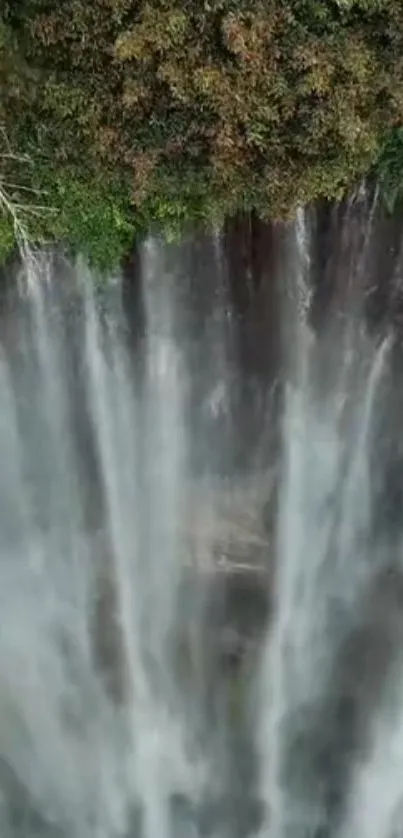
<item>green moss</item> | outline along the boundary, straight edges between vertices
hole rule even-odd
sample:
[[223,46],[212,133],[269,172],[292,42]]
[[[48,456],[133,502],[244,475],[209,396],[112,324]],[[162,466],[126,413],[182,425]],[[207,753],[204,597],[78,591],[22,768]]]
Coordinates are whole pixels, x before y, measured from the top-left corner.
[[3,264],[13,251],[15,244],[14,226],[9,215],[2,212],[0,212],[0,264]]
[[403,203],[403,126],[397,126],[388,133],[382,145],[380,153],[375,166],[375,174],[379,183],[381,198],[388,212],[392,212],[398,208],[402,209]]

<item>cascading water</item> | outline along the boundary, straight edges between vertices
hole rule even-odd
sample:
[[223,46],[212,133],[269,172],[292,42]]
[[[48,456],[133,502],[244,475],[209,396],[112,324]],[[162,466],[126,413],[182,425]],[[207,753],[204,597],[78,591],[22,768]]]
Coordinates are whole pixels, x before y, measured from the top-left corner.
[[[357,287],[351,289],[356,301],[350,311],[332,313],[333,320],[342,315],[345,323],[317,339],[303,320],[293,327],[294,342],[289,353],[289,375],[284,398],[283,435],[284,447],[277,532],[276,610],[263,655],[259,747],[261,758],[261,793],[266,802],[266,832],[274,838],[321,838],[325,835],[391,837],[401,797],[401,684],[397,673],[403,663],[398,647],[402,636],[403,612],[384,579],[390,576],[392,589],[402,572],[401,548],[376,521],[379,475],[382,469],[380,435],[389,433],[384,401],[390,396],[386,384],[394,341],[391,333],[375,341],[370,340],[357,313]],[[301,231],[303,220],[300,215],[296,226],[297,306],[301,289],[306,298],[306,237]],[[360,274],[369,239],[366,235],[363,253],[357,255]]]
[[[27,257],[17,310],[16,343],[3,349],[0,368],[2,409],[1,532],[0,583],[3,625],[0,642],[0,759],[6,790],[0,817],[2,834],[13,833],[17,821],[22,835],[34,834],[36,823],[19,824],[17,810],[34,812],[41,823],[72,837],[125,835],[140,810],[143,836],[170,834],[169,798],[177,792],[192,798],[202,787],[199,764],[191,752],[192,740],[176,679],[171,647],[177,621],[177,593],[181,574],[179,525],[184,506],[187,441],[183,400],[187,376],[173,338],[174,316],[166,290],[156,277],[158,253],[152,243],[145,249],[146,301],[149,329],[145,353],[146,375],[141,399],[136,393],[125,340],[119,282],[97,290],[82,267],[62,280],[53,259]],[[92,494],[97,498],[96,528],[88,529],[86,507],[94,505]],[[80,397],[81,433],[87,434],[83,441],[73,415]],[[74,369],[74,341],[79,363]]]
[[[344,722],[338,715],[342,713],[342,699],[337,698],[337,656],[346,636],[353,629],[358,603],[380,565],[376,546],[372,543],[371,512],[370,438],[378,385],[388,347],[385,341],[375,353],[366,377],[366,387],[351,407],[344,402],[345,393],[333,393],[326,404],[321,401],[311,378],[287,391],[285,424],[285,462],[281,494],[278,542],[277,597],[277,618],[268,640],[268,661],[264,679],[269,686],[268,704],[270,711],[263,723],[268,725],[265,736],[266,750],[263,759],[263,780],[268,802],[270,833],[277,837],[326,835],[338,806],[339,785],[344,783],[349,767],[349,745],[343,744],[343,736],[348,737],[348,708]],[[311,359],[307,361],[309,373],[314,374],[314,364]]]
[[[395,838],[399,833],[402,757],[403,572],[399,523],[384,506],[393,459],[384,440],[398,439],[397,396],[392,397],[398,342],[392,328],[375,337],[365,325],[366,273],[371,260],[375,204],[363,195],[349,206],[341,236],[343,255],[334,260],[336,283],[326,330],[314,327],[311,314],[315,304],[315,216],[300,210],[290,235],[285,236],[288,283],[283,284],[283,443],[279,463],[275,522],[258,528],[271,491],[272,463],[255,464],[249,487],[231,461],[232,432],[237,424],[237,340],[221,238],[169,250],[153,238],[141,250],[141,283],[145,328],[134,354],[120,277],[97,283],[83,265],[69,266],[58,256],[25,254],[24,268],[3,309],[0,366],[0,831],[7,838],[152,838],[268,835],[272,838]],[[224,623],[222,584],[234,592],[235,628]],[[364,236],[353,223],[356,211],[368,218]],[[223,523],[220,510],[232,504],[236,515]],[[245,630],[248,591],[253,631]],[[248,521],[253,520],[248,550],[243,542]],[[260,514],[250,516],[251,497]],[[275,601],[268,621],[268,595]]]

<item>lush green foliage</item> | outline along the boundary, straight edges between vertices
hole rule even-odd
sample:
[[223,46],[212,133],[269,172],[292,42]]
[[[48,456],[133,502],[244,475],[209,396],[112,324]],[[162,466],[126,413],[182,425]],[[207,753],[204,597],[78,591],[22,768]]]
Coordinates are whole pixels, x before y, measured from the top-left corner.
[[403,126],[397,126],[388,133],[382,146],[380,154],[376,163],[375,172],[379,184],[381,197],[388,211],[392,212],[397,208],[401,209],[403,205]]
[[[1,175],[46,195],[47,213],[29,226],[32,237],[62,237],[103,266],[115,260],[136,232],[156,222],[173,234],[187,222],[219,219],[238,210],[254,208],[263,216],[283,217],[293,213],[297,205],[320,196],[338,197],[376,161],[384,144],[385,130],[403,121],[403,18],[400,0],[90,0],[3,0],[3,26],[0,30],[0,120],[11,148],[31,161],[20,182],[10,159]],[[10,221],[0,222],[0,245],[9,239]]]
[[14,229],[12,220],[8,214],[1,212],[0,217],[0,264],[2,264],[13,250],[15,242]]

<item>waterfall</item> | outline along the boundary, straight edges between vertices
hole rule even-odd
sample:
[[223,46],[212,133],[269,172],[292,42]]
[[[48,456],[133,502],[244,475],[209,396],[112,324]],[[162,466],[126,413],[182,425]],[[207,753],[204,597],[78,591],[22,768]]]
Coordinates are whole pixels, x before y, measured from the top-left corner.
[[[263,227],[242,241],[243,263],[251,281],[244,300],[236,263],[237,292],[243,304],[237,313],[227,242],[219,232],[198,234],[174,246],[150,236],[140,249],[132,303],[142,310],[130,312],[125,276],[96,277],[82,261],[70,262],[59,253],[24,253],[19,276],[0,290],[0,829],[5,838],[248,838],[261,834],[273,838],[397,838],[401,833],[403,746],[403,623],[401,383],[402,357],[395,306],[399,304],[397,268],[390,257],[384,272],[376,197],[362,187],[354,200],[327,213],[326,249],[319,241],[316,211],[299,209],[294,223],[270,232],[270,247],[263,247]],[[261,411],[265,428],[253,439],[252,411]],[[269,345],[275,357],[266,359],[273,379],[261,374]],[[379,313],[373,304],[374,288],[384,306]],[[254,345],[253,316],[263,345]],[[280,335],[265,334],[277,321]],[[269,399],[274,379],[277,383],[276,399]],[[264,253],[273,261],[262,267]]]
[[[268,638],[267,659],[264,666],[264,681],[267,691],[263,709],[266,732],[263,756],[263,787],[268,799],[271,834],[278,836],[316,835],[319,828],[327,826],[328,813],[324,801],[326,777],[319,775],[321,765],[315,765],[315,749],[327,746],[316,741],[327,734],[315,729],[332,685],[334,659],[346,633],[353,624],[357,603],[371,576],[377,569],[378,558],[371,543],[371,476],[369,470],[369,454],[378,383],[389,345],[386,341],[376,351],[370,363],[365,387],[346,424],[341,428],[335,393],[330,404],[318,403],[311,378],[301,391],[297,385],[287,392],[284,427],[284,467],[279,516],[277,588],[277,617]],[[323,723],[331,725],[330,713]]]
[[[258,732],[261,772],[261,794],[266,803],[266,832],[274,838],[301,838],[334,835],[390,836],[401,793],[396,771],[401,770],[399,692],[395,671],[396,644],[401,634],[397,605],[388,604],[393,614],[393,628],[381,620],[373,600],[385,574],[401,572],[400,546],[388,542],[388,534],[374,524],[379,477],[375,469],[381,470],[379,429],[393,344],[392,334],[372,342],[362,327],[353,329],[348,314],[347,298],[346,341],[336,342],[332,328],[312,343],[304,325],[294,327],[295,344],[290,362],[291,374],[285,390],[283,425],[283,462],[277,528],[277,566],[274,622],[267,634],[261,669],[261,705]],[[367,637],[369,661],[372,643],[383,642],[386,676],[377,696],[369,698],[371,675],[363,668],[360,636]],[[291,277],[297,288],[297,304],[308,260],[300,216],[296,221],[297,269]],[[364,243],[366,255],[372,229],[368,230]],[[384,787],[383,771],[389,777],[387,791]],[[373,225],[373,210],[367,224]],[[334,362],[326,366],[329,355]]]
[[[3,352],[0,365],[2,414],[2,472],[0,477],[2,526],[0,574],[3,626],[0,642],[0,758],[45,820],[73,836],[122,834],[137,806],[141,806],[145,836],[169,834],[168,806],[173,793],[191,794],[199,768],[189,754],[191,735],[183,715],[170,648],[177,625],[177,593],[181,572],[179,535],[184,506],[187,440],[183,399],[187,375],[174,340],[174,314],[151,243],[144,253],[148,331],[145,353],[146,385],[140,402],[135,394],[132,368],[127,350],[119,279],[98,290],[85,268],[79,264],[62,283],[55,261],[47,257],[27,259],[18,310],[18,353]],[[79,396],[96,473],[87,473],[73,415]],[[98,531],[89,532],[85,517],[86,495],[99,494]],[[96,662],[100,655],[111,679],[115,686],[108,685]],[[113,649],[94,656],[94,618],[98,645]],[[77,342],[78,368],[71,369],[73,342]]]
[[[230,458],[230,425],[221,420],[229,413],[231,322],[219,237],[213,239],[210,256],[211,289],[192,281],[193,248],[169,251],[158,239],[147,239],[141,251],[141,278],[146,330],[134,358],[120,276],[98,281],[82,263],[70,264],[56,254],[25,253],[21,272],[5,303],[7,325],[0,353],[1,452],[0,497],[0,597],[4,622],[0,638],[0,789],[5,788],[0,809],[0,826],[4,835],[32,829],[79,838],[123,836],[140,829],[144,838],[168,836],[188,823],[186,811],[216,805],[221,793],[226,800],[232,772],[226,746],[226,689],[216,666],[221,618],[211,592],[215,569],[233,538],[230,527],[217,508],[235,502],[221,469]],[[209,692],[214,671],[216,696],[212,702]],[[216,462],[220,448],[226,452],[217,471]],[[222,404],[214,398],[222,387]],[[241,494],[242,515],[248,511]]]

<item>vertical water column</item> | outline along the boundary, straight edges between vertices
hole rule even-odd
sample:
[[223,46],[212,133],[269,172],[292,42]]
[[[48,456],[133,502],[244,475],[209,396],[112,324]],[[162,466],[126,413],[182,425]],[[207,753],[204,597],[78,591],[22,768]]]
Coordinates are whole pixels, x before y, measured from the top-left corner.
[[71,394],[65,359],[75,335],[75,324],[69,320],[70,308],[60,291],[60,279],[53,260],[36,254],[25,254],[24,275],[20,284],[20,296],[14,295],[8,315],[19,339],[6,347],[2,365],[2,442],[6,447],[0,481],[8,493],[10,525],[18,516],[18,537],[10,539],[2,526],[0,541],[0,592],[3,627],[0,640],[0,713],[1,717],[0,744],[1,779],[5,789],[4,830],[27,817],[38,829],[52,823],[74,836],[106,835],[121,827],[121,785],[117,778],[114,717],[93,668],[91,640],[88,626],[91,575],[89,542],[83,530],[79,471],[71,419]]
[[181,300],[181,285],[174,266],[169,270],[164,244],[158,240],[149,238],[144,245],[141,258],[144,306],[146,320],[144,401],[142,407],[142,431],[144,542],[147,565],[143,586],[144,605],[142,630],[146,639],[146,648],[155,698],[153,706],[154,719],[150,719],[150,725],[154,727],[154,738],[145,738],[142,765],[143,798],[145,803],[145,833],[148,838],[166,834],[169,829],[168,806],[170,796],[176,793],[197,796],[199,789],[198,766],[193,763],[189,750],[191,739],[185,701],[178,683],[175,665],[180,616],[178,597],[184,572],[188,563],[184,536],[189,488],[189,448],[191,437],[187,419],[188,379],[189,373],[186,360],[188,340],[186,317]]
[[[267,806],[267,829],[274,838],[295,838],[322,834],[337,816],[345,778],[339,768],[347,757],[337,739],[337,723],[330,697],[336,687],[331,682],[334,659],[344,635],[353,622],[355,606],[370,577],[377,559],[371,546],[371,480],[369,462],[372,440],[371,436],[379,385],[388,355],[388,339],[376,349],[359,332],[356,338],[354,377],[342,380],[336,375],[333,387],[322,388],[321,344],[312,340],[303,325],[290,316],[289,323],[295,323],[294,331],[289,328],[291,372],[286,388],[283,422],[283,456],[277,542],[276,605],[274,624],[269,628],[262,670],[262,702],[259,735],[261,759],[261,792]],[[303,253],[296,247],[296,282],[298,290],[298,264],[304,270]],[[303,241],[297,223],[297,243]],[[333,344],[333,353],[339,352],[339,344]]]

